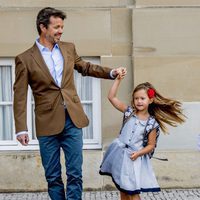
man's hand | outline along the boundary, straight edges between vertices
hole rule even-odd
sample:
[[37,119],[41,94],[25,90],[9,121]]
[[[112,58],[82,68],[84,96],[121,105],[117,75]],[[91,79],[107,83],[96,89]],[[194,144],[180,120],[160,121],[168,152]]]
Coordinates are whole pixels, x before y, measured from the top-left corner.
[[27,146],[29,142],[29,138],[28,134],[22,134],[20,135],[19,136],[18,134],[17,139],[23,146]]
[[114,69],[112,72],[113,77],[117,78],[115,77],[117,77],[121,79],[125,77],[124,76],[128,73],[127,72],[126,68],[122,67],[121,67]]

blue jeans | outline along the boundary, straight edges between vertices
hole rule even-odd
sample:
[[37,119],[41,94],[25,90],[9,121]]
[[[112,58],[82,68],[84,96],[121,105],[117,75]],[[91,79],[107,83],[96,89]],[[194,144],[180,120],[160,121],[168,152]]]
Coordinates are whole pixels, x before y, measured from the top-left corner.
[[[76,127],[71,120],[69,116],[66,111],[66,121],[64,129],[61,133],[57,135],[47,136],[42,136],[38,137],[42,162],[45,172],[45,176],[48,183],[48,193],[52,200],[82,200],[82,161],[83,163],[82,150],[83,143],[82,134],[82,129]],[[63,149],[65,157],[65,161],[67,180],[66,196],[65,197],[64,186],[61,175],[60,151],[61,147]]]

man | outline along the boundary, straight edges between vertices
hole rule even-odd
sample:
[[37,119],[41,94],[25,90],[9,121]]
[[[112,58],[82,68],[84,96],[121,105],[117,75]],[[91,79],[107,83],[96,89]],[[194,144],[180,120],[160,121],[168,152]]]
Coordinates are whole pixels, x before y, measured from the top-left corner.
[[[14,113],[17,138],[22,145],[28,145],[29,140],[26,119],[27,109],[26,111],[27,93],[28,85],[31,86],[35,102],[35,114],[36,132],[39,143],[42,162],[45,172],[45,176],[48,183],[48,191],[52,200],[80,200],[82,195],[82,128],[88,125],[89,121],[84,112],[74,84],[74,69],[84,76],[90,76],[108,79],[114,78],[118,75],[126,74],[125,68],[119,68],[112,70],[109,68],[96,65],[84,61],[77,55],[74,44],[60,41],[61,36],[63,32],[65,15],[62,11],[48,7],[43,9],[38,13],[37,20],[37,28],[39,37],[31,48],[16,57],[16,74],[14,86]],[[60,151],[61,147],[63,149],[66,162],[67,183],[66,198],[65,196],[64,187],[61,176]]]

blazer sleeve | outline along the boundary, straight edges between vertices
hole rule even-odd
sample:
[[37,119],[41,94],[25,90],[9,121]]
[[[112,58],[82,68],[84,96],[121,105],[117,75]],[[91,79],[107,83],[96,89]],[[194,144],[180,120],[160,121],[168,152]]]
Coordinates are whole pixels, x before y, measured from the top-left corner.
[[21,131],[28,131],[27,124],[27,100],[28,82],[28,74],[27,69],[19,57],[16,57],[15,60],[15,82],[13,87],[14,93],[13,109],[14,113],[15,125],[16,133],[20,132]]
[[87,62],[83,60],[82,59],[77,53],[74,45],[73,44],[74,48],[74,52],[75,64],[74,68],[80,73],[84,76],[90,76],[100,78],[109,79],[113,79],[110,75],[110,73],[112,69],[108,67],[105,67]]

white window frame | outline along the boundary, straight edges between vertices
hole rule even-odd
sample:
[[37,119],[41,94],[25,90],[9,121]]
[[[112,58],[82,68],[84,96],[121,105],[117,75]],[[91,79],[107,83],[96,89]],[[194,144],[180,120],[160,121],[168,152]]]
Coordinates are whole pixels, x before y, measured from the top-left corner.
[[[93,122],[93,139],[83,139],[84,145],[83,144],[83,149],[101,149],[102,147],[102,142],[101,137],[102,139],[101,128],[101,83],[100,79],[94,78],[92,80],[92,86],[93,84],[92,91],[93,97],[92,106],[93,110],[92,114]],[[87,61],[89,61],[95,64],[100,64],[100,58],[98,57],[84,57],[83,59]],[[82,105],[83,104],[88,102],[81,101]]]
[[[93,98],[91,103],[91,101],[81,101],[82,104],[88,104],[92,103],[92,107],[93,129],[93,139],[83,139],[83,149],[100,149],[102,148],[101,133],[101,83],[100,79],[92,78],[92,94]],[[38,140],[31,140],[32,136],[32,108],[31,95],[31,91],[30,86],[28,90],[27,103],[27,121],[28,131],[30,139],[29,145],[27,146],[22,146],[16,139],[15,133],[14,118],[12,122],[13,124],[13,140],[11,141],[0,141],[0,150],[39,150]],[[12,67],[12,79],[13,77],[12,83],[14,83],[15,76],[14,69],[15,67],[14,58],[0,58],[0,66],[3,65],[11,65]],[[101,63],[99,57],[85,57],[84,60],[87,60],[92,62],[93,63],[97,64]],[[4,102],[3,105],[4,105],[8,102]]]
[[[13,140],[6,140],[4,141],[0,140],[0,150],[8,150],[10,146],[12,149],[12,147],[16,148],[14,147],[18,146],[18,143],[15,136],[14,135],[15,131],[14,120],[12,120],[13,126]],[[14,59],[4,58],[0,58],[0,66],[9,65],[7,66],[12,66],[12,78],[13,76],[14,77],[14,72],[13,67],[15,66]],[[12,105],[12,102],[0,102],[0,105]],[[14,78],[13,78],[12,82],[13,85],[14,79]]]

